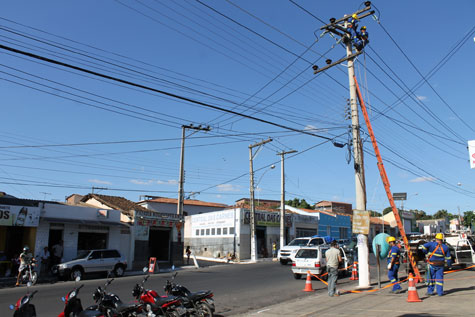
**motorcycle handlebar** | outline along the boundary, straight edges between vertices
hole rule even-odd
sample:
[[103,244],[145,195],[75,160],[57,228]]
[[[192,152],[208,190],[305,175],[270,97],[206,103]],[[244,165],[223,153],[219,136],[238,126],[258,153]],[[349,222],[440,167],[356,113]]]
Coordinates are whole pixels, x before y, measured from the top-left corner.
[[83,286],[84,288],[84,284],[81,285],[75,290],[79,291]]
[[30,299],[31,298],[39,291],[37,290],[33,291],[30,295]]

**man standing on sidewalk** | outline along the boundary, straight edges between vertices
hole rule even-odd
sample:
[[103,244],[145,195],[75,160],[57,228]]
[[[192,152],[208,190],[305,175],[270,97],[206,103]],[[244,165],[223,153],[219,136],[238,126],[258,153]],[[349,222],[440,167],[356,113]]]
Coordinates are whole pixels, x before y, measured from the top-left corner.
[[391,293],[402,293],[403,291],[401,287],[398,282],[398,271],[400,264],[400,248],[396,245],[396,241],[395,237],[390,236],[387,240],[389,244],[390,248],[387,259],[388,265],[388,278],[390,281],[390,283],[395,283],[392,288]]
[[429,253],[428,260],[430,276],[428,280],[428,286],[427,295],[434,295],[434,288],[436,288],[438,296],[443,296],[444,269],[445,263],[450,267],[452,263],[451,258],[450,251],[447,245],[443,244],[444,237],[442,233],[437,233],[435,237],[436,241],[427,243],[422,246],[422,250],[425,254]]
[[336,284],[338,276],[338,270],[339,264],[342,260],[338,246],[337,240],[331,241],[331,248],[326,251],[325,255],[327,263],[328,283],[328,295],[331,297],[336,296],[340,296],[336,290]]

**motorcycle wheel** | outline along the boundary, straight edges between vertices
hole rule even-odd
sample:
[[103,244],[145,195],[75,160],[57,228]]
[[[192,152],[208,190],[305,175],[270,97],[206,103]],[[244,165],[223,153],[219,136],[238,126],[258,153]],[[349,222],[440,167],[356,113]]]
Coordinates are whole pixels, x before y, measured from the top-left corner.
[[167,312],[166,312],[165,316],[168,317],[180,317],[180,315],[175,311],[169,311]]
[[198,312],[197,316],[202,317],[213,317],[213,312],[211,308],[210,308],[208,304],[204,303],[200,303],[197,308]]
[[31,281],[32,285],[35,285],[37,283],[38,279],[38,273],[36,272],[32,272],[31,277]]

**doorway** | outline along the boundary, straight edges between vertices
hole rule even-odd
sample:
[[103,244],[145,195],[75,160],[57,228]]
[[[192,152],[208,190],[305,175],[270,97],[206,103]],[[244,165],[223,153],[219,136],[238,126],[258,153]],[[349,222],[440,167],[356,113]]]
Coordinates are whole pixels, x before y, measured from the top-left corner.
[[266,227],[258,226],[256,228],[257,252],[260,258],[267,258],[268,256],[268,251],[266,241]]
[[171,230],[166,228],[165,229],[152,227],[151,226],[149,234],[149,257],[156,257],[157,261],[165,262],[169,262],[170,258],[170,240]]

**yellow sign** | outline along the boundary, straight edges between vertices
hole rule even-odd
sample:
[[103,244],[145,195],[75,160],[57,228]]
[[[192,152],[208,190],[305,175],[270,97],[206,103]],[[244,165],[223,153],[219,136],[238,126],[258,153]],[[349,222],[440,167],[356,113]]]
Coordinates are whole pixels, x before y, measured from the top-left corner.
[[362,210],[354,210],[353,213],[353,217],[352,232],[355,233],[363,234],[367,235],[369,234],[370,222],[370,215],[368,211]]

